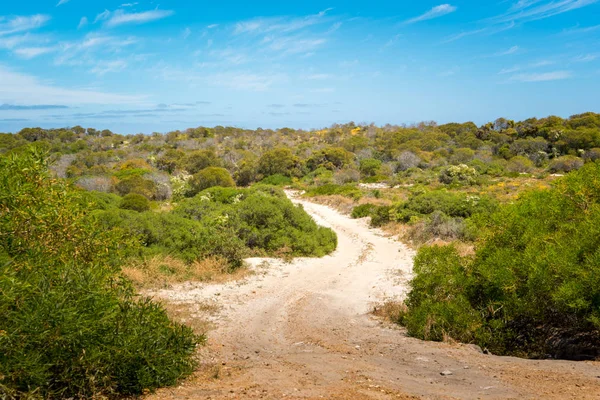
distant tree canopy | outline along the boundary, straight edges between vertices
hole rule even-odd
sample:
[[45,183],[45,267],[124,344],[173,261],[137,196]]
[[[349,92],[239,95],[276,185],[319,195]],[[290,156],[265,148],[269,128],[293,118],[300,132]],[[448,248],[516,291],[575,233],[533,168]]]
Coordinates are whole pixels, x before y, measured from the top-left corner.
[[[564,173],[579,169],[583,164],[600,158],[600,114],[588,112],[574,115],[565,119],[555,116],[515,121],[503,117],[477,127],[473,122],[438,124],[430,121],[408,126],[388,125],[380,126],[350,123],[333,125],[327,128],[307,131],[289,128],[252,130],[226,126],[199,127],[165,133],[123,135],[104,129],[86,128],[78,125],[71,128],[45,129],[38,127],[26,128],[15,134],[0,134],[0,153],[18,152],[31,143],[51,153],[52,167],[58,174],[81,182],[81,187],[91,187],[120,194],[137,193],[151,200],[168,199],[176,185],[187,185],[180,179],[186,174],[192,176],[209,167],[225,168],[239,186],[247,186],[273,176],[284,176],[292,180],[306,177],[316,184],[336,182],[375,182],[382,181],[393,182],[413,176],[422,171],[429,171],[450,185],[463,184],[476,184],[485,176],[499,177],[515,174]],[[477,174],[473,179],[448,177],[448,172],[458,173],[458,169],[448,169],[449,165],[466,166],[475,170]],[[328,177],[322,173],[323,169],[334,173]],[[272,182],[285,182],[279,178],[271,178]]]

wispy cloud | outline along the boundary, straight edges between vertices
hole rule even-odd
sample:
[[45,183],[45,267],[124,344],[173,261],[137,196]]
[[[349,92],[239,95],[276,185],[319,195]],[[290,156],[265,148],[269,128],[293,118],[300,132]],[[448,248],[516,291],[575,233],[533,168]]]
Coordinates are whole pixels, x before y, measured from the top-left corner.
[[60,0],[56,5],[56,7],[63,5],[69,2],[71,0]]
[[13,111],[34,110],[43,110],[62,109],[66,109],[71,108],[65,105],[26,105],[4,104],[0,104],[0,111],[7,110]]
[[573,60],[576,62],[584,63],[587,62],[591,62],[599,58],[598,54],[586,54],[577,57]]
[[187,27],[183,30],[182,35],[182,36],[184,40],[188,38],[191,34],[191,29],[188,27]]
[[92,68],[90,72],[97,75],[102,76],[108,73],[114,72],[118,72],[122,71],[127,67],[128,63],[124,60],[114,60],[112,61],[102,61],[97,64],[94,68]]
[[594,25],[596,26],[580,27],[579,26],[572,28],[563,30],[561,34],[583,34],[600,30],[600,25]]
[[327,9],[316,14],[298,18],[281,17],[269,18],[257,18],[245,21],[238,22],[234,28],[234,34],[238,35],[246,33],[257,34],[263,34],[273,32],[293,32],[314,25],[328,21],[325,17],[327,13],[332,9]]
[[9,19],[0,19],[0,36],[12,34],[32,30],[40,27],[44,25],[51,19],[49,15],[37,14],[30,16],[19,16],[13,17]]
[[144,96],[133,96],[110,93],[91,89],[79,88],[67,88],[44,82],[33,76],[14,71],[10,69],[0,65],[0,100],[5,102],[9,98],[12,102],[26,105],[31,104],[37,104],[40,98],[54,99],[55,103],[69,105],[94,104],[132,104],[139,103],[144,100]]
[[504,51],[500,51],[496,53],[493,54],[494,57],[499,57],[511,55],[518,53],[522,49],[518,46],[514,46]]
[[97,15],[94,21],[95,24],[100,21],[104,21],[104,27],[113,28],[121,25],[132,24],[142,24],[166,18],[174,14],[174,11],[170,10],[161,10],[157,9],[143,12],[133,13],[129,13],[122,9],[118,9],[112,12],[107,10]]
[[458,8],[449,4],[443,4],[434,7],[430,10],[419,16],[410,19],[405,21],[404,24],[411,24],[432,19],[436,18],[455,12]]
[[225,87],[236,90],[255,91],[265,91],[270,89],[274,85],[289,80],[286,74],[279,73],[271,74],[261,74],[241,72],[242,73],[231,72],[233,73],[219,73],[206,77],[206,82],[218,86]]
[[519,22],[525,22],[538,20],[547,18],[578,9],[597,3],[600,0],[555,0],[551,1],[531,0],[519,1],[504,14],[491,18],[490,21],[496,23],[503,23],[512,21]]
[[554,72],[532,73],[528,73],[518,74],[511,76],[510,81],[523,82],[540,82],[561,80],[568,79],[572,77],[572,73],[569,71],[552,71]]
[[464,31],[454,35],[452,35],[443,40],[442,43],[448,43],[470,36],[478,35],[478,34],[486,32],[488,30],[485,28],[481,28],[483,29],[479,29],[468,31]]
[[84,17],[81,18],[79,23],[78,25],[78,29],[80,29],[88,25],[88,18],[84,16]]
[[22,48],[14,49],[14,53],[20,57],[26,59],[30,59],[46,54],[56,51],[56,47],[26,47]]
[[506,68],[501,69],[498,73],[499,75],[512,74],[524,70],[540,68],[545,67],[557,64],[553,61],[549,60],[540,60],[542,61],[533,62],[529,64],[520,66],[521,65],[516,65],[512,67]]

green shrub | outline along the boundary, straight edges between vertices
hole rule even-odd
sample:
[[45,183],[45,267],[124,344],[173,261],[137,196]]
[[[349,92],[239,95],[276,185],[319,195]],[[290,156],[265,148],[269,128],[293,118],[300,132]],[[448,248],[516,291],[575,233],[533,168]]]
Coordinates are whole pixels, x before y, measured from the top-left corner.
[[504,206],[490,216],[479,218],[480,239],[473,257],[459,257],[457,251],[451,247],[443,248],[422,248],[415,262],[415,276],[408,299],[409,312],[402,318],[410,333],[418,337],[439,340],[442,333],[458,340],[476,343],[500,354],[526,355],[533,357],[551,355],[558,357],[580,359],[600,357],[600,164],[588,163],[585,167],[561,180],[552,190],[530,192],[514,204]]
[[292,184],[292,180],[290,177],[280,174],[274,174],[276,175],[271,175],[261,180],[261,184],[277,186],[287,186]]
[[120,181],[115,185],[115,190],[120,196],[124,196],[130,193],[135,193],[143,196],[149,199],[153,199],[157,192],[157,185],[152,181],[145,179],[140,176],[134,176],[127,178]]
[[132,243],[126,236],[114,230],[101,229],[86,217],[80,191],[49,177],[44,156],[33,150],[20,156],[0,158],[0,294],[0,395],[21,398],[94,398],[137,394],[163,386],[172,385],[193,371],[195,347],[199,339],[187,327],[170,321],[161,306],[135,296],[131,286],[120,274],[123,253]]
[[382,161],[375,159],[364,159],[360,161],[359,169],[363,177],[372,177],[378,174],[382,166]]
[[309,188],[306,192],[306,196],[316,196],[339,195],[349,197],[356,200],[360,199],[362,196],[362,192],[354,185],[345,185],[325,184],[325,185]]
[[367,203],[368,204],[364,204],[354,207],[351,214],[351,217],[357,219],[357,218],[361,218],[370,217],[374,211],[377,207],[376,205]]
[[453,165],[446,168],[441,171],[439,178],[440,182],[447,184],[464,184],[471,185],[476,182],[477,172],[475,169],[468,166],[464,164],[458,165]]
[[286,148],[279,148],[265,152],[260,158],[258,162],[258,172],[266,176],[276,175],[278,174],[290,177],[302,175],[300,159],[292,153],[290,149]]
[[191,197],[204,190],[213,187],[234,187],[235,183],[229,172],[226,169],[218,167],[208,167],[193,175],[189,183],[190,185],[190,190],[187,196]]
[[150,204],[149,200],[145,197],[141,195],[134,193],[130,193],[123,197],[120,203],[119,208],[127,210],[131,210],[139,212],[148,211],[150,208]]
[[573,156],[562,156],[564,157],[559,157],[555,159],[551,160],[549,168],[550,172],[569,172],[577,170],[581,168],[584,164],[583,159]]
[[407,202],[395,205],[392,211],[392,219],[396,221],[407,222],[414,216],[418,216],[429,215],[437,211],[442,213],[450,217],[455,217],[468,218],[475,214],[482,213],[488,214],[496,209],[496,202],[485,196],[473,196],[462,193],[452,192],[444,190],[438,190],[424,193],[417,193],[409,198]]

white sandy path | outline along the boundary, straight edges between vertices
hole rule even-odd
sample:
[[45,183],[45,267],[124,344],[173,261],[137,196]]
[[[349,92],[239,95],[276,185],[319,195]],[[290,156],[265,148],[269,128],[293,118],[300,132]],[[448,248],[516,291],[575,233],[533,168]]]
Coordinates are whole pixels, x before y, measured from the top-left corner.
[[[597,398],[586,390],[579,391],[579,385],[594,385],[600,393],[595,366],[558,361],[531,361],[505,357],[484,356],[469,348],[421,341],[407,337],[396,328],[384,326],[369,314],[374,304],[390,298],[401,299],[406,295],[414,253],[404,245],[367,226],[366,220],[353,220],[325,206],[293,198],[321,225],[333,228],[338,235],[338,248],[333,254],[319,259],[303,258],[286,263],[279,260],[249,259],[257,273],[244,281],[216,285],[186,284],[150,293],[156,297],[188,305],[192,311],[212,301],[221,308],[213,317],[216,327],[209,335],[212,362],[241,369],[243,373],[212,382],[191,385],[159,393],[158,398],[267,398],[272,399],[289,398],[388,399],[415,395],[430,398],[536,398],[539,390],[545,391],[541,398]],[[558,385],[548,385],[545,376],[557,376]],[[440,376],[441,371],[452,370],[451,376]],[[522,379],[524,374],[539,379]],[[265,262],[270,263],[266,269],[260,266]],[[197,316],[205,318],[205,314],[199,311]]]

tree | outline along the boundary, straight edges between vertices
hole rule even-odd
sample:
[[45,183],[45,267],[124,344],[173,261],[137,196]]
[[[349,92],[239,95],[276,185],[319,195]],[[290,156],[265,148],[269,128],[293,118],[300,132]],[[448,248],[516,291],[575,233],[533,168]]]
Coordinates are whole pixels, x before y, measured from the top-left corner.
[[185,158],[183,163],[184,169],[191,174],[195,174],[200,171],[208,167],[222,167],[222,162],[219,158],[214,150],[199,150],[189,153]]
[[381,168],[382,164],[380,160],[369,158],[371,159],[364,159],[360,161],[360,171],[363,176],[368,177],[372,177],[378,174]]
[[123,197],[123,198],[118,208],[124,209],[131,210],[139,212],[148,211],[150,208],[150,203],[148,199],[144,196],[139,194],[134,193],[130,193]]
[[279,148],[266,152],[260,157],[259,161],[258,172],[266,176],[278,174],[290,177],[300,175],[301,171],[301,165],[300,160],[297,156],[293,155],[290,149],[286,148]]
[[230,174],[226,169],[218,167],[208,167],[193,175],[190,181],[190,190],[187,196],[194,196],[198,193],[206,189],[213,187],[235,187],[235,183]]

